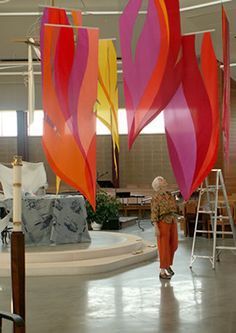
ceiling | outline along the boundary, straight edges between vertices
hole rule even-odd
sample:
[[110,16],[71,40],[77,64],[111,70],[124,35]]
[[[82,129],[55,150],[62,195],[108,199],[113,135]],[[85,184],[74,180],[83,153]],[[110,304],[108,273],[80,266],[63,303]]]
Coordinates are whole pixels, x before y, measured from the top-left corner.
[[[38,37],[39,29],[40,15],[44,6],[52,4],[52,1],[47,0],[11,0],[6,3],[1,3],[4,0],[0,0],[0,64],[6,61],[22,60],[27,59],[27,48],[26,44],[19,41],[28,37]],[[100,27],[100,38],[116,38],[117,55],[120,56],[119,37],[118,30],[119,14],[113,15],[96,15],[88,14],[91,11],[122,11],[129,0],[54,0],[56,7],[64,7],[70,9],[80,9],[88,15],[83,15],[83,24],[86,26]],[[211,29],[215,29],[212,35],[215,50],[218,60],[222,62],[221,12],[221,5],[205,7],[200,9],[186,10],[186,7],[212,2],[209,0],[180,0],[180,8],[185,9],[181,11],[181,25],[183,34]],[[230,38],[231,48],[230,52],[231,58],[231,63],[236,63],[236,0],[232,0],[224,4],[230,23]],[[14,81],[12,77],[0,76],[0,83],[7,82],[7,80]],[[236,66],[231,67],[231,75],[236,81]],[[142,10],[146,8],[148,0],[143,0]],[[201,35],[198,34],[196,50],[200,43]],[[14,80],[23,80],[15,77]]]

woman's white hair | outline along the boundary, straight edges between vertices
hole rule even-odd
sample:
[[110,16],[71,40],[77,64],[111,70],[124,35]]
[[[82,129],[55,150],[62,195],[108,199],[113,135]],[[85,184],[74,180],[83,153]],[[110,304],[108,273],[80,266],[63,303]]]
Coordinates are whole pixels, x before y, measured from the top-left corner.
[[159,176],[155,178],[152,183],[152,188],[155,190],[153,191],[157,191],[164,187],[166,187],[167,183],[165,179],[161,176]]

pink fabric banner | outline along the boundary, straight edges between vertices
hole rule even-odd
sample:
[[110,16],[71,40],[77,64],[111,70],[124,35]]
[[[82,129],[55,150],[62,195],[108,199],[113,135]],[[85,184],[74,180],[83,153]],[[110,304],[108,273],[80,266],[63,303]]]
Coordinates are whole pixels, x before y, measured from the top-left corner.
[[195,51],[195,36],[189,36],[183,37],[183,64],[184,68],[183,73],[182,83],[175,95],[164,111],[164,115],[168,147],[170,158],[175,176],[181,192],[185,200],[189,198],[193,191],[198,187],[214,165],[216,159],[218,148],[219,124],[218,97],[218,88],[217,63],[209,33],[203,36],[201,57],[202,69],[202,75],[199,69]]
[[168,103],[170,99],[175,93],[181,81],[182,65],[180,54],[181,46],[179,7],[178,1],[169,0],[161,1],[149,0],[147,13],[144,24],[136,45],[134,55],[132,51],[133,37],[135,25],[142,2],[141,0],[130,0],[120,18],[120,34],[122,57],[124,86],[124,90],[126,105],[128,128],[128,140],[129,148],[131,148],[134,141],[142,129],[158,115],[165,107]]

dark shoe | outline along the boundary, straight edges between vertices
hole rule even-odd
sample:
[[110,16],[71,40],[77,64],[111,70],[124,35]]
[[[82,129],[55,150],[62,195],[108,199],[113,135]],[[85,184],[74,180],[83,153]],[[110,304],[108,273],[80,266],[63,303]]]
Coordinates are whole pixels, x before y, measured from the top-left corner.
[[161,279],[171,279],[172,276],[170,274],[164,273],[160,273],[159,276]]
[[169,267],[168,269],[167,267],[167,272],[172,276],[175,274],[171,267]]

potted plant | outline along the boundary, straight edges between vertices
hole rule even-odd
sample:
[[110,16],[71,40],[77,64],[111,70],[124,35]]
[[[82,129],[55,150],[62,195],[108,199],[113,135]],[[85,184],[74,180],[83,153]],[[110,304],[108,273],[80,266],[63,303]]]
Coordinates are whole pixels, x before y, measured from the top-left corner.
[[[99,228],[108,229],[119,229],[119,203],[116,199],[105,192],[100,190],[96,195],[96,210],[94,211],[92,207],[89,203],[90,202],[86,201],[87,216],[87,220],[90,225],[92,226],[93,230],[98,230]],[[115,222],[116,221],[117,226],[116,228],[110,224]]]

